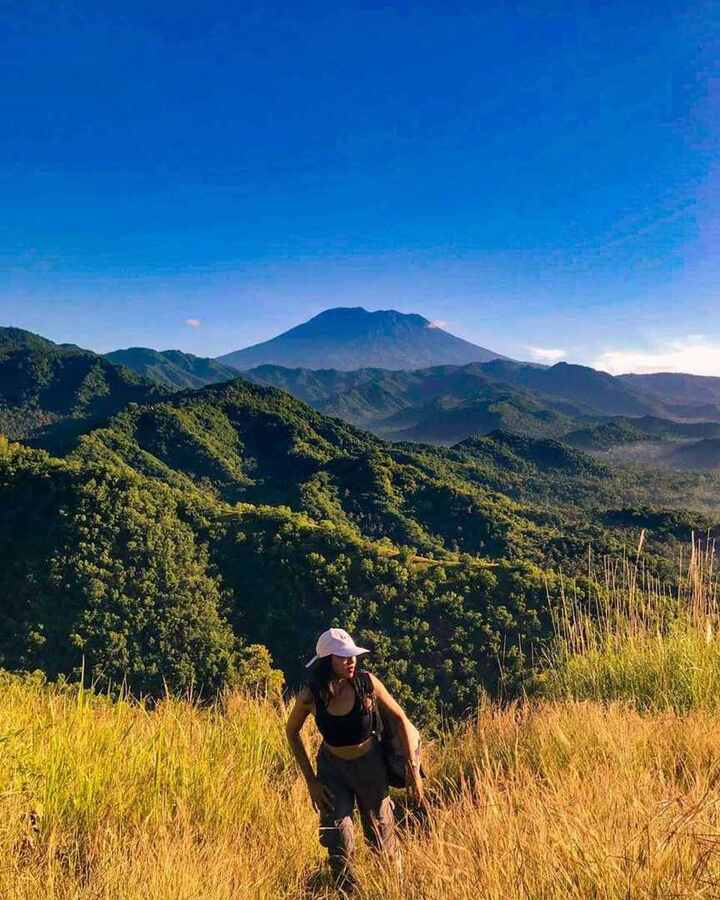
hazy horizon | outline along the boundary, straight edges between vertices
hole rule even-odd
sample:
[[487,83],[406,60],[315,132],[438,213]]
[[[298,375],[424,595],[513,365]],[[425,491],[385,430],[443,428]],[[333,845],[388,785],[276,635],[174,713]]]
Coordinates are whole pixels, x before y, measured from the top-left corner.
[[[588,364],[566,359],[555,351],[538,348],[528,347],[529,357],[516,357],[514,361],[521,362],[538,363],[542,365],[551,366],[561,362],[582,365]],[[593,366],[614,375],[629,374],[705,374],[703,373],[693,373],[687,370],[666,368],[640,367],[630,370],[612,369]],[[153,346],[142,344],[133,344],[125,347],[115,346],[108,350],[102,350],[91,347],[82,347],[101,354],[130,349],[144,349],[165,352],[173,350],[180,350],[188,353],[192,353],[179,347],[161,346]],[[430,327],[448,331],[446,322],[435,320],[428,320]],[[203,358],[216,358],[209,354],[194,353],[192,354]],[[395,310],[366,310],[370,312],[398,312]],[[0,327],[16,327],[11,323],[0,323]],[[57,343],[78,343],[73,341],[65,342],[57,341]],[[43,334],[42,336],[52,340],[49,335]],[[491,347],[483,349],[496,350]],[[238,350],[247,348],[234,348]],[[334,309],[332,306],[327,309]],[[303,324],[299,322],[295,325]],[[223,355],[218,353],[218,357]],[[276,335],[272,335],[270,339]]]

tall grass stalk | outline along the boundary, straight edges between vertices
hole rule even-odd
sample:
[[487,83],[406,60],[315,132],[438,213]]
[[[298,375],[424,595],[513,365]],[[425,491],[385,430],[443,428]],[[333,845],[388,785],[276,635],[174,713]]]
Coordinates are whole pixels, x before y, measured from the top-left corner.
[[681,566],[675,587],[669,587],[648,570],[642,558],[643,536],[634,559],[604,559],[599,573],[591,572],[590,584],[595,586],[589,598],[562,592],[562,606],[553,614],[556,638],[547,659],[547,669],[540,681],[542,694],[551,697],[604,700],[625,700],[642,709],[717,709],[720,704],[720,625],[715,545],[693,539],[688,559]]

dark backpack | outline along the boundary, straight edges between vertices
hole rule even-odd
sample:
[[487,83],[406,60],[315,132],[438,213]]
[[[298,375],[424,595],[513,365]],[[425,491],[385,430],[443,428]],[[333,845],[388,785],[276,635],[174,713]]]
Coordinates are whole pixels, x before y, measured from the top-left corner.
[[[393,722],[386,721],[381,710],[376,698],[371,678],[368,672],[360,670],[355,677],[359,697],[362,703],[368,696],[372,702],[373,730],[379,742],[387,771],[389,785],[398,788],[406,788],[406,759],[401,739],[397,733]],[[418,732],[417,756],[420,757],[420,741]]]

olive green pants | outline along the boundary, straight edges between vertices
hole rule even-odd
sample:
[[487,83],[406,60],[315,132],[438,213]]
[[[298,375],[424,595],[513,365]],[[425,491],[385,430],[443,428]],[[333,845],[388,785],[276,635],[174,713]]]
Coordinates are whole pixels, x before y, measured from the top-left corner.
[[393,809],[393,803],[388,793],[387,773],[378,741],[374,741],[370,750],[360,758],[352,760],[344,760],[335,756],[322,745],[317,758],[317,779],[333,793],[332,809],[322,813],[320,820],[320,843],[329,850],[329,861],[334,873],[340,875],[349,871],[355,846],[353,815],[356,802],[359,810],[366,840],[377,850],[394,858],[397,850]]

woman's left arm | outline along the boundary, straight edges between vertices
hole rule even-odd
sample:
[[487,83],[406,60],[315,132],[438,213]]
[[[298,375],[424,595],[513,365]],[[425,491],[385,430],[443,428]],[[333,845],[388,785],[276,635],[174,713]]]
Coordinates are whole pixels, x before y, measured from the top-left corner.
[[415,757],[415,749],[413,745],[413,736],[408,718],[403,710],[384,685],[376,676],[370,674],[373,687],[376,698],[386,712],[398,725],[409,774],[409,782],[418,801],[422,802],[424,794],[419,762]]

